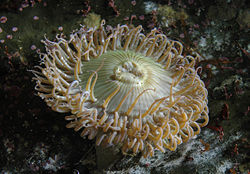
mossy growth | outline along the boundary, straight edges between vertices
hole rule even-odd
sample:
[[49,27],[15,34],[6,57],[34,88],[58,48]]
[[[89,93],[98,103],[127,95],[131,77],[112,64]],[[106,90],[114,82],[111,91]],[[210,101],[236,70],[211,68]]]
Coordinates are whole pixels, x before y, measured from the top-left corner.
[[175,24],[177,21],[182,20],[186,20],[188,18],[188,14],[182,9],[180,10],[176,10],[171,7],[172,6],[164,5],[159,5],[157,12],[159,16],[161,22],[164,26],[168,27]]
[[89,28],[93,27],[97,27],[98,28],[100,26],[101,22],[101,16],[97,14],[93,13],[89,13],[85,18],[84,17],[83,24]]

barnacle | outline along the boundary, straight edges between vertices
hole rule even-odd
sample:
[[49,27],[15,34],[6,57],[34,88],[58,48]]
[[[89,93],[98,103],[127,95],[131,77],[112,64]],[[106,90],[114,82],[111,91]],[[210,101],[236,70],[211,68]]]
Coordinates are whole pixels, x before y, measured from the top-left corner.
[[45,38],[46,53],[40,54],[42,62],[33,72],[38,94],[55,112],[72,113],[64,118],[70,122],[65,126],[76,131],[82,130],[80,136],[86,136],[90,139],[96,138],[96,145],[119,145],[124,153],[135,153],[142,152],[143,157],[153,156],[156,149],[163,152],[167,149],[174,151],[178,145],[200,133],[200,128],[208,123],[207,91],[195,68],[195,64],[199,56],[182,56],[183,47],[180,42],[168,39],[166,35],[159,33],[156,28],[146,35],[142,33],[142,26],[131,28],[126,25],[119,25],[106,32],[103,20],[101,25],[97,28],[88,28],[84,26],[70,36],[68,41],[58,35],[56,43]]

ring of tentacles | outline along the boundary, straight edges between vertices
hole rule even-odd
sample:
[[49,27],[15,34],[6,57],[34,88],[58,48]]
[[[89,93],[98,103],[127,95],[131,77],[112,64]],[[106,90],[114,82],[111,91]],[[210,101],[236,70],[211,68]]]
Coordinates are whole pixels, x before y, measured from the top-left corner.
[[37,93],[55,112],[71,113],[64,118],[70,122],[65,126],[76,131],[81,130],[81,136],[86,136],[90,139],[96,138],[96,145],[116,145],[120,147],[123,153],[137,153],[141,152],[144,157],[153,156],[156,149],[163,152],[167,149],[174,151],[180,143],[186,142],[191,138],[200,133],[200,128],[208,123],[207,91],[203,82],[197,73],[199,69],[194,67],[199,58],[199,54],[183,56],[183,47],[181,43],[170,39],[155,28],[147,34],[143,34],[141,26],[131,28],[126,25],[118,25],[114,28],[106,30],[104,20],[99,28],[88,28],[84,27],[70,35],[69,41],[58,35],[56,41],[51,41],[47,39],[43,41],[46,47],[46,53],[40,53],[41,65],[36,67],[37,70],[33,70]]

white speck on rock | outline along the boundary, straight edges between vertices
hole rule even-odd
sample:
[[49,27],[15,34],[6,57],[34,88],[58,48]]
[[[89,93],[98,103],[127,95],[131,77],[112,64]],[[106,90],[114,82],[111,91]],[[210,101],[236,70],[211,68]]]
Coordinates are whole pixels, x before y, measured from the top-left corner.
[[146,1],[148,2],[144,2],[145,6],[145,13],[148,14],[152,12],[153,10],[157,10],[158,6],[157,8],[157,4],[155,4],[155,3],[151,1]]

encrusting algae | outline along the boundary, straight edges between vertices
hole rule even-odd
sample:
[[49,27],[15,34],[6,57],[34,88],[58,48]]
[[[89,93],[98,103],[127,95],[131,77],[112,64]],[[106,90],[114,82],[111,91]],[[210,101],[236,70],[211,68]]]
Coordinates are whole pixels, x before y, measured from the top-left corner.
[[180,42],[168,39],[165,34],[161,34],[155,29],[146,35],[142,33],[142,26],[131,28],[126,25],[119,25],[106,32],[103,20],[99,27],[89,28],[82,26],[82,28],[71,35],[69,41],[58,36],[56,42],[45,39],[46,53],[40,54],[42,62],[33,72],[35,76],[37,94],[55,111],[63,113],[72,113],[64,118],[70,122],[65,127],[72,128],[76,131],[82,130],[81,137],[88,136],[89,140],[96,138],[96,145],[121,145],[123,153],[135,153],[142,152],[143,157],[153,156],[156,149],[163,152],[167,149],[174,151],[181,142],[186,142],[191,138],[200,133],[200,128],[208,124],[207,89],[197,73],[198,69],[194,67],[200,56],[182,56],[183,47]]

